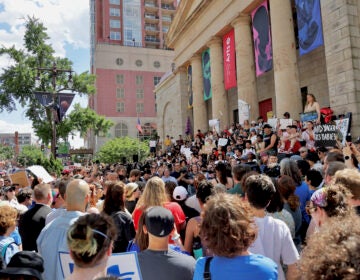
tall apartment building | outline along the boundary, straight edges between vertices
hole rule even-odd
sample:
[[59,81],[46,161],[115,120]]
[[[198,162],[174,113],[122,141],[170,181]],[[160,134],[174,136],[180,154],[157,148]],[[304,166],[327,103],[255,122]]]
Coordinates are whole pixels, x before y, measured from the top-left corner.
[[96,151],[107,141],[112,138],[124,136],[137,137],[138,133],[136,126],[139,118],[143,132],[142,137],[151,135],[157,128],[156,123],[156,109],[154,88],[164,74],[172,69],[173,52],[167,48],[164,40],[176,10],[178,1],[170,0],[90,0],[91,24],[91,72],[96,75],[96,94],[89,99],[89,106],[95,110],[98,114],[103,115],[112,120],[115,124],[108,135],[90,136],[87,144]]

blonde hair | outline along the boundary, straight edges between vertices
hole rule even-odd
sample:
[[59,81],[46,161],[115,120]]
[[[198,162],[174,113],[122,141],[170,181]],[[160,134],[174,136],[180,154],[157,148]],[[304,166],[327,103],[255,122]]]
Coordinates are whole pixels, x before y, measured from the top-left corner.
[[104,256],[116,237],[116,229],[111,218],[104,214],[97,214],[93,213],[78,217],[80,218],[69,228],[67,235],[67,243],[72,255],[72,257],[76,265],[80,267],[92,267],[98,264],[98,263]]
[[18,213],[17,212],[14,208],[8,205],[5,205],[0,207],[0,234],[1,236],[4,235],[9,228],[16,225],[16,221]]
[[162,206],[167,202],[167,198],[165,188],[165,184],[161,178],[157,177],[152,177],[146,184],[143,192],[136,206],[136,208],[142,208],[143,210],[151,206]]

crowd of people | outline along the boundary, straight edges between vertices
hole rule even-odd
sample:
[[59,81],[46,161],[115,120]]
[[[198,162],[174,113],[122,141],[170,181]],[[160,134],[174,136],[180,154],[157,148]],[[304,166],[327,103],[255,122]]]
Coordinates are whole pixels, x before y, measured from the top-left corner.
[[[1,279],[16,279],[21,276],[32,277],[27,279],[65,279],[58,252],[69,252],[74,264],[73,273],[66,279],[121,279],[107,271],[107,262],[112,253],[136,252],[143,280],[182,279],[360,279],[360,175],[359,171],[360,141],[348,142],[343,146],[327,147],[315,145],[313,127],[321,122],[320,118],[308,123],[302,129],[296,121],[284,130],[275,130],[260,118],[256,121],[247,121],[242,125],[236,124],[221,133],[214,131],[203,133],[199,130],[193,139],[163,139],[164,148],[142,163],[93,164],[71,170],[65,168],[60,177],[49,183],[42,182],[41,178],[33,178],[31,186],[23,187],[11,184],[11,178],[5,174],[0,180],[2,199],[0,206],[0,246],[2,265],[0,272]],[[309,102],[310,109],[318,109],[316,104]]]

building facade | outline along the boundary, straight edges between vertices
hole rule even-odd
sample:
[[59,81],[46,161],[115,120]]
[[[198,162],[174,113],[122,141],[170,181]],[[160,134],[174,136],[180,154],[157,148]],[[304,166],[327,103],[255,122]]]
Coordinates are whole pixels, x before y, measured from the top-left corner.
[[[99,114],[105,116],[115,123],[108,135],[90,135],[86,144],[96,152],[106,141],[115,137],[147,137],[153,134],[157,130],[155,96],[153,91],[155,86],[166,72],[171,70],[173,57],[173,51],[166,46],[164,38],[167,33],[177,6],[176,0],[90,0],[91,31],[91,72],[96,75],[96,94],[89,99],[89,106]],[[143,133],[139,135],[136,126],[139,120],[141,124]]]
[[15,147],[17,142],[20,147],[33,144],[36,142],[31,140],[33,139],[32,138],[31,133],[0,133],[0,143],[1,145]]
[[[174,49],[174,72],[155,88],[158,113],[158,131],[161,138],[168,134],[174,136],[185,133],[186,118],[191,118],[194,132],[198,129],[206,132],[209,128],[209,120],[218,119],[222,130],[239,119],[239,99],[249,105],[249,119],[254,120],[261,115],[266,119],[268,112],[272,112],[275,116],[282,117],[285,112],[290,112],[292,119],[299,119],[304,107],[307,93],[314,94],[321,107],[331,107],[335,115],[352,113],[352,135],[360,136],[359,116],[360,110],[360,1],[332,0],[320,0],[323,44],[306,54],[299,56],[295,1],[271,0],[248,0],[214,1],[198,0],[190,1],[182,0],[167,36],[167,45]],[[270,70],[260,75],[256,74],[256,64],[254,46],[254,28],[252,13],[261,5],[268,5],[269,31],[271,35],[272,65]],[[223,38],[230,32],[234,33],[235,47],[236,85],[229,89],[225,89],[224,76],[224,57]],[[204,101],[204,54],[208,49],[210,54],[209,70],[212,93],[212,98]],[[189,87],[191,87],[192,106],[188,106],[189,101]],[[189,79],[189,66],[191,66],[191,79]],[[176,110],[176,115],[171,114]]]

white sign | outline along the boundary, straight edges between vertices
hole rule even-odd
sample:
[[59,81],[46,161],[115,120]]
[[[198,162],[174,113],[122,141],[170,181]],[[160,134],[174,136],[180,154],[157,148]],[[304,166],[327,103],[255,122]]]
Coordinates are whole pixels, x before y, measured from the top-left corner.
[[221,146],[226,146],[228,142],[228,139],[226,138],[220,138],[218,141],[218,145]]
[[276,118],[271,118],[267,120],[267,123],[273,127],[271,128],[275,131],[276,131],[278,122],[278,119]]
[[345,119],[335,120],[335,121],[337,129],[341,132],[342,136],[342,144],[345,145],[347,133],[348,133],[349,125],[349,118],[343,118]]
[[[107,275],[115,276],[122,279],[137,280],[142,280],[141,273],[136,252],[128,252],[124,253],[116,253],[111,255],[108,260],[107,269]],[[68,252],[59,252],[60,263],[64,279],[69,277],[73,271],[74,267],[74,263]]]
[[42,166],[38,165],[34,165],[27,168],[29,170],[35,175],[39,178],[41,178],[44,183],[48,183],[53,181],[54,179]]
[[150,142],[149,140],[149,146],[152,148],[156,148],[157,142],[155,140],[151,140]]
[[243,125],[245,120],[249,120],[250,116],[250,105],[244,101],[240,99],[239,98],[238,103],[239,121],[240,125]]
[[281,130],[285,130],[287,127],[288,126],[292,125],[293,124],[293,120],[291,119],[280,119],[280,128]]
[[213,129],[215,129],[217,133],[220,133],[220,121],[217,119],[211,119],[213,120],[209,120],[209,126]]

